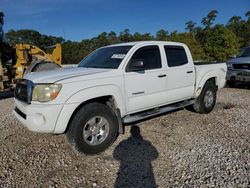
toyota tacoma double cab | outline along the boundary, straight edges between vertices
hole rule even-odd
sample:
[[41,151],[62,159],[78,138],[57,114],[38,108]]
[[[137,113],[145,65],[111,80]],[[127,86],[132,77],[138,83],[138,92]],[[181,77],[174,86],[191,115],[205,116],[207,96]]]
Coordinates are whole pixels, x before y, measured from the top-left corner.
[[86,154],[96,154],[102,152],[114,142],[119,134],[124,132],[124,125],[133,123],[177,109],[187,107],[191,108],[199,113],[210,113],[216,104],[216,93],[218,89],[224,87],[227,68],[225,63],[194,63],[189,49],[185,44],[173,42],[148,41],[117,44],[99,48],[82,60],[76,68],[61,69],[42,72],[30,73],[17,83],[15,91],[15,104],[13,112],[18,120],[31,131],[42,133],[47,133],[60,134],[65,133],[71,146],[77,150]]

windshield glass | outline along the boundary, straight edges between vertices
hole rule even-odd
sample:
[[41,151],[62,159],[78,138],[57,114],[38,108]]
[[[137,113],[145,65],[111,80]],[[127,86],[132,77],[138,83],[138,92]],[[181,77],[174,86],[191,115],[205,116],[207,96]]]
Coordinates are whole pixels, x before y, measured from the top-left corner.
[[121,62],[127,53],[131,48],[133,46],[116,46],[114,47],[107,47],[98,49],[89,55],[84,59],[80,62],[79,67],[94,68],[99,68],[116,69],[118,68]]
[[250,57],[250,47],[247,48],[243,50],[243,52],[238,56],[241,57]]

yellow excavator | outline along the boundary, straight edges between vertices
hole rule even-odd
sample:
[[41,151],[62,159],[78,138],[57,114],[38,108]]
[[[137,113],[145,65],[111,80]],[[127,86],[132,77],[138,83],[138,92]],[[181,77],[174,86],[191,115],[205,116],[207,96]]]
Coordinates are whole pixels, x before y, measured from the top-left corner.
[[54,69],[61,68],[62,58],[62,49],[61,44],[57,43],[56,45],[47,47],[43,47],[43,50],[39,47],[28,44],[17,44],[14,48],[7,43],[4,39],[3,30],[4,16],[3,12],[0,12],[0,90],[4,90],[10,88],[14,86],[17,79],[20,79],[27,74],[31,72],[36,72]]
[[35,72],[49,70],[56,68],[60,68],[61,66],[62,61],[61,54],[62,49],[61,48],[61,44],[57,43],[56,45],[47,47],[43,47],[48,51],[49,50],[52,52],[46,52],[39,48],[35,46],[33,46],[29,44],[17,44],[15,50],[16,48],[16,53],[17,59],[16,63],[13,68],[15,69],[15,78],[18,79],[31,72]]
[[16,58],[14,64],[12,59],[8,61],[10,62],[6,62],[2,69],[2,73],[0,73],[1,76],[2,74],[2,79],[0,79],[0,90],[3,90],[7,88],[13,87],[15,84],[16,80],[20,79],[27,74],[31,72],[36,72],[50,70],[54,69],[61,68],[62,59],[61,56],[61,50],[62,52],[61,44],[57,44],[53,46],[45,47],[43,48],[46,49],[46,52],[43,50],[36,46],[35,46],[28,44],[17,44],[15,48]]

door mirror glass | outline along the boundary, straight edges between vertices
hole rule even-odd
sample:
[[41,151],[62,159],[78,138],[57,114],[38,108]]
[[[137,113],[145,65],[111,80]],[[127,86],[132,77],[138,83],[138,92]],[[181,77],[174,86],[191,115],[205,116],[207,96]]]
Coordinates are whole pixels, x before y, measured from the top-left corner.
[[145,70],[145,68],[144,61],[141,59],[134,59],[130,61],[129,66],[129,70],[132,71],[140,71]]

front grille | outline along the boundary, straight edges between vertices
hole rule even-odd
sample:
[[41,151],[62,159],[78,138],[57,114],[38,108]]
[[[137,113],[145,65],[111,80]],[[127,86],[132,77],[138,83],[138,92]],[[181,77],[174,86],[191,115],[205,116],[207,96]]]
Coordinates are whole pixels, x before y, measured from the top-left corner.
[[27,80],[19,80],[16,85],[16,87],[14,93],[14,97],[17,99],[26,103],[30,103],[31,100],[32,90],[33,85],[31,81]]
[[16,86],[14,94],[15,94],[15,98],[16,98],[22,101],[27,102],[28,100],[27,85],[23,83],[17,83]]
[[250,63],[248,64],[246,63],[242,64],[244,63],[240,64],[233,64],[233,68],[236,69],[250,70]]

